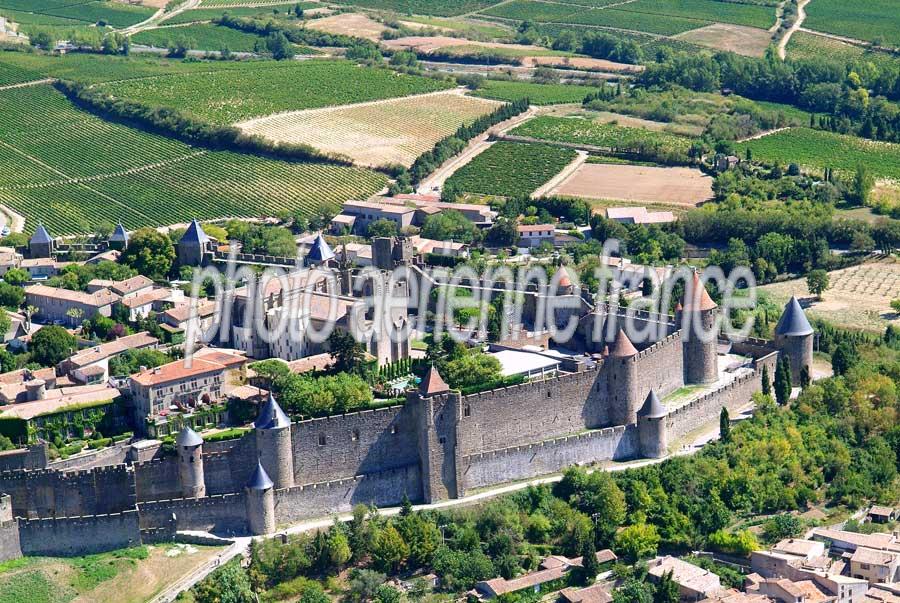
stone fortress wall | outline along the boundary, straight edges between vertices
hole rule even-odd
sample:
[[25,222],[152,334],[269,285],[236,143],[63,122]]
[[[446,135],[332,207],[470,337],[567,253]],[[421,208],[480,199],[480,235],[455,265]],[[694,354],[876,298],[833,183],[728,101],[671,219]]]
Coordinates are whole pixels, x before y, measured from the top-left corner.
[[[772,376],[779,351],[773,342],[755,340],[733,345],[733,351],[751,355],[752,363],[726,384],[705,383],[706,393],[671,411],[648,407],[654,395],[664,398],[685,385],[687,375],[702,375],[716,358],[715,346],[686,346],[679,330],[638,352],[621,332],[604,359],[590,368],[544,380],[466,396],[450,390],[433,370],[418,391],[410,391],[404,405],[291,423],[272,399],[261,411],[256,429],[234,441],[193,444],[201,447],[202,471],[180,472],[179,457],[157,453],[151,460],[75,471],[17,468],[0,473],[0,493],[7,493],[12,516],[17,516],[20,551],[70,554],[82,546],[113,548],[127,543],[161,539],[185,529],[237,533],[348,511],[357,503],[385,506],[399,503],[403,496],[427,502],[462,496],[475,489],[557,472],[570,465],[661,456],[680,437],[717,420],[722,407],[733,411],[749,403],[752,394],[761,389],[761,370],[767,365]],[[14,549],[16,537],[0,517],[0,558]],[[102,529],[110,535],[91,539],[90,531]],[[805,350],[805,345],[784,345],[782,350]],[[45,538],[56,529],[61,537]],[[40,545],[39,537],[53,543]],[[181,483],[199,479],[204,483]]]

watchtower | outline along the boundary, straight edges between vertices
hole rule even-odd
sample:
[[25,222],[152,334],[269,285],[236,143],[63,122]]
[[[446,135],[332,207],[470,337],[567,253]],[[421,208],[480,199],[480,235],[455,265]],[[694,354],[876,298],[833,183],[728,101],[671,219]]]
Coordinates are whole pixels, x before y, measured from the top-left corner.
[[179,472],[183,498],[200,498],[205,496],[205,479],[203,465],[202,451],[203,439],[190,426],[185,425],[176,437],[176,444],[178,452]]
[[800,378],[804,368],[808,371],[811,371],[813,352],[813,343],[814,331],[796,297],[792,297],[786,305],[784,311],[777,324],[775,330],[776,344],[780,351],[788,357],[790,364],[793,385],[800,385]]
[[684,377],[685,384],[703,384],[715,382],[718,378],[717,345],[718,347],[717,306],[711,298],[700,280],[699,273],[695,271],[691,282],[687,284],[681,317]]
[[255,423],[256,443],[260,462],[278,489],[294,486],[293,461],[293,455],[290,420],[277,403],[271,392],[267,401],[263,406]]

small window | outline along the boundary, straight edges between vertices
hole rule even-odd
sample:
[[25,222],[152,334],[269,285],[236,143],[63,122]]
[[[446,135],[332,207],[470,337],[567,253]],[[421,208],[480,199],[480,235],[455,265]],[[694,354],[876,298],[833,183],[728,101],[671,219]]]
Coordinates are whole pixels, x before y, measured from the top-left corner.
[[323,434],[319,434],[318,438],[318,442],[319,446],[324,446],[326,443],[326,436],[323,432]]
[[354,441],[358,441],[360,436],[359,430],[355,428],[352,432],[351,436],[351,440]]
[[464,409],[464,416],[466,417],[470,417],[471,415],[471,409],[470,405],[466,405]]
[[550,391],[547,392],[547,397],[550,398],[552,397],[552,392]]
[[439,443],[441,444],[445,444],[446,442],[446,437],[443,437],[443,436],[439,438]]

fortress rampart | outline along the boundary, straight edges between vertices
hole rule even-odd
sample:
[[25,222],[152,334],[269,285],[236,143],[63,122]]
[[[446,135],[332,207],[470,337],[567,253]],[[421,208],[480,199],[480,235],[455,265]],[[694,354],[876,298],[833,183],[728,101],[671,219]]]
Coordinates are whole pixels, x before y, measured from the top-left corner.
[[[194,433],[193,454],[154,454],[153,460],[66,472],[25,467],[36,451],[14,457],[21,467],[0,473],[0,492],[8,494],[10,517],[19,517],[17,536],[0,517],[0,558],[15,551],[17,537],[22,552],[59,553],[101,549],[170,537],[178,530],[207,530],[232,534],[273,529],[277,526],[349,510],[358,503],[386,506],[399,503],[403,496],[426,501],[460,497],[472,490],[558,472],[571,465],[665,455],[669,446],[703,426],[714,425],[723,406],[733,412],[749,403],[753,393],[760,390],[763,365],[772,376],[778,356],[804,347],[756,340],[732,344],[732,350],[751,359],[721,381],[706,383],[708,367],[717,362],[716,345],[686,345],[679,330],[638,351],[621,332],[604,357],[589,369],[510,387],[463,396],[447,387],[436,371],[431,371],[418,391],[409,391],[406,404],[291,423],[272,397],[261,411],[256,429],[233,441],[205,443]],[[686,385],[704,392],[678,406],[675,402]],[[180,466],[197,460],[203,471]],[[660,402],[672,393],[669,408]]]

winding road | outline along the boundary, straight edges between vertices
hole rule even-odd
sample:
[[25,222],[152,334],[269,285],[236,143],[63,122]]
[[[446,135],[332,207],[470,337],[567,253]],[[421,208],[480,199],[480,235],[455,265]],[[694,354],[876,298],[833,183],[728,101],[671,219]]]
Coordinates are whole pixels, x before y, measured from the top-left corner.
[[805,9],[806,5],[812,0],[799,0],[797,5],[798,11],[797,17],[790,28],[785,33],[778,45],[778,54],[781,60],[786,60],[786,49],[789,42],[794,33],[800,29],[806,17]]

